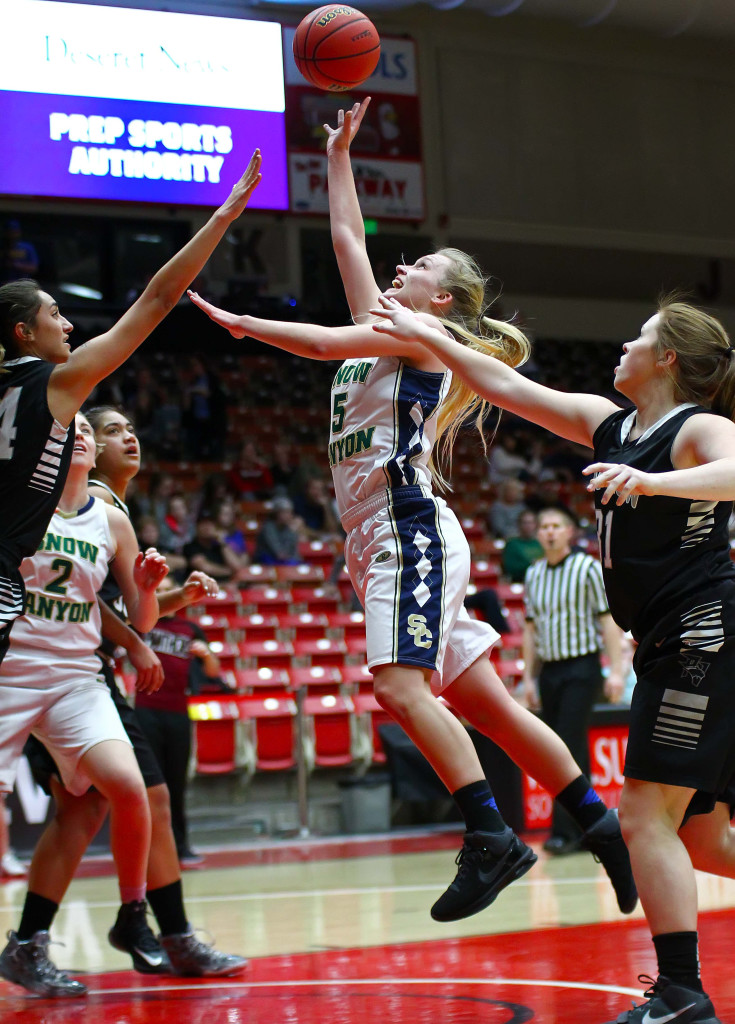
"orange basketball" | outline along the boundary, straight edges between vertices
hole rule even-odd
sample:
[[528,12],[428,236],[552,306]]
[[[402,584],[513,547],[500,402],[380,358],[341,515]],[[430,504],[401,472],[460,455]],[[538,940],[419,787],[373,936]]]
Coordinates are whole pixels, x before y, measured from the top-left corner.
[[345,91],[360,85],[371,75],[377,66],[380,54],[380,40],[376,28],[366,16],[354,8],[338,4],[329,4],[312,11],[299,24],[293,40],[293,54],[298,69],[309,83],[321,89],[334,92]]

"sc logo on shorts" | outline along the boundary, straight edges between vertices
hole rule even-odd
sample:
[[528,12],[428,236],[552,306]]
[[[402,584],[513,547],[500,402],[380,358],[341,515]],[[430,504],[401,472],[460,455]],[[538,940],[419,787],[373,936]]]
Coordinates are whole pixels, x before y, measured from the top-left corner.
[[414,643],[417,647],[428,648],[431,646],[433,635],[426,625],[426,617],[419,614],[411,614],[408,617],[407,633],[414,637]]

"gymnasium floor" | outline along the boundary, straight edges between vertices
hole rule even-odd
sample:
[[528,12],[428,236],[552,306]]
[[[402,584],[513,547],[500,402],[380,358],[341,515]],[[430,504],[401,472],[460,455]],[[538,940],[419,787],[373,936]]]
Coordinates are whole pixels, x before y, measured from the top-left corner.
[[[205,981],[140,976],[129,970],[129,960],[107,946],[105,936],[116,909],[116,888],[109,860],[87,861],[53,928],[52,958],[90,985],[89,997],[65,1001],[37,999],[0,980],[0,1021],[25,1024],[146,1024],[184,1021],[191,1024],[363,1024],[374,1019],[390,1024],[519,1024],[531,1020],[548,1024],[602,1024],[613,1019],[643,992],[637,974],[656,974],[652,949],[640,908],[628,919],[619,914],[605,874],[587,853],[552,859],[542,853],[536,866],[483,913],[450,926],[433,923],[427,909],[452,878],[460,833],[415,832],[384,838],[317,840],[208,851],[204,867],[184,875],[188,912],[195,926],[209,932],[219,948],[251,957],[247,970],[237,978]],[[735,882],[700,874],[701,946],[705,982],[723,1022],[735,1022],[735,977],[731,967],[735,938]],[[0,927],[3,933],[16,925],[25,890],[24,881],[0,884]]]

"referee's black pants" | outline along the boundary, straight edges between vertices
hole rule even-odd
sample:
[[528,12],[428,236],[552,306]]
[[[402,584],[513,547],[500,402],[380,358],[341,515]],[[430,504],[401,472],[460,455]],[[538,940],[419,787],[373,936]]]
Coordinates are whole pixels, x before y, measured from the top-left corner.
[[[594,652],[583,656],[543,663],[539,675],[539,695],[543,720],[555,731],[566,744],[584,774],[589,775],[590,767],[588,739],[588,732],[593,706],[600,699],[602,690],[602,678],[599,652]],[[563,808],[555,800],[552,815],[552,835],[568,839],[578,838],[582,832]]]

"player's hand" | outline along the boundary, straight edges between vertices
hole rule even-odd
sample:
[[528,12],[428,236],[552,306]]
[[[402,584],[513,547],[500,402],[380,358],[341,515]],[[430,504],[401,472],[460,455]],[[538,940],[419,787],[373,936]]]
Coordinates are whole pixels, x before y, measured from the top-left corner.
[[161,686],[164,679],[163,668],[158,656],[141,640],[139,644],[128,650],[128,657],[137,674],[135,689],[141,693],[155,693]]
[[617,704],[621,702],[625,689],[625,683],[622,676],[610,673],[604,683],[604,695],[610,703]]
[[200,659],[204,659],[211,653],[207,644],[201,640],[196,639],[191,641],[189,649],[192,655]]
[[188,576],[183,585],[183,595],[187,605],[195,604],[208,596],[215,596],[219,591],[219,585],[215,579],[201,571],[194,571]]
[[658,492],[655,483],[655,474],[646,473],[636,468],[622,464],[600,463],[589,464],[583,471],[583,475],[592,477],[587,486],[587,491],[605,489],[601,499],[602,504],[608,504],[613,497],[617,496],[616,505],[621,506],[632,495],[654,495]]
[[262,157],[260,149],[256,149],[243,175],[233,187],[230,195],[221,208],[222,213],[233,222],[243,212],[253,192],[261,180],[262,176],[260,172]]
[[337,151],[349,152],[350,145],[358,130],[371,99],[371,97],[367,97],[360,103],[356,103],[347,111],[340,109],[337,116],[337,129],[325,123],[323,127],[327,133],[327,143],[326,148],[327,156]]
[[164,555],[160,553],[154,548],[149,548],[144,552],[139,552],[134,565],[133,578],[139,590],[149,591],[155,590],[168,573],[169,569]]
[[235,339],[242,339],[247,334],[242,324],[242,318],[237,315],[216,307],[202,298],[195,292],[190,289],[186,292],[192,302],[206,313],[212,321],[224,327]]
[[374,331],[392,336],[397,340],[407,342],[420,342],[427,327],[414,311],[400,303],[397,299],[383,295],[379,295],[379,307],[368,310],[370,314],[379,319],[371,325]]

